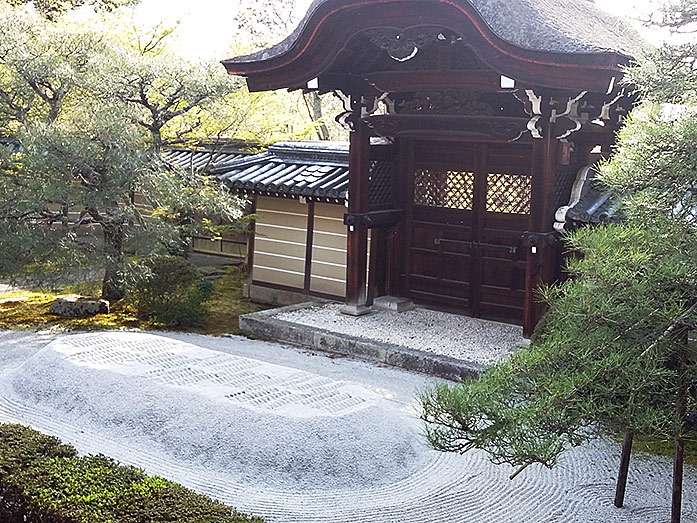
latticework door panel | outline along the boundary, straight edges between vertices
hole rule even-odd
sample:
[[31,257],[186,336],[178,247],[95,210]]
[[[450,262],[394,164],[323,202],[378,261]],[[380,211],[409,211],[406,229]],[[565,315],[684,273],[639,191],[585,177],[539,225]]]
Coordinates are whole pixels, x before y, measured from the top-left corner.
[[393,170],[393,163],[390,161],[382,161],[372,160],[370,166],[369,191],[369,205],[384,205],[393,203],[393,181],[394,177]]
[[516,214],[529,214],[531,210],[532,180],[532,176],[497,173],[490,173],[487,177],[486,211],[492,212]]
[[472,210],[474,189],[474,173],[463,171],[442,170],[434,169],[416,169],[414,183],[414,203],[418,205],[459,209],[466,210]]

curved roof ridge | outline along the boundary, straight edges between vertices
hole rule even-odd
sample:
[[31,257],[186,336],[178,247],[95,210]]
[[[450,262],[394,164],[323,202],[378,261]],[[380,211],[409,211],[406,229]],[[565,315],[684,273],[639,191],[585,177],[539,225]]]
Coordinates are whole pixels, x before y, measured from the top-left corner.
[[[625,21],[600,9],[592,0],[411,0],[418,3],[434,2],[474,8],[493,33],[505,41],[520,48],[535,51],[576,54],[588,54],[614,52],[629,57],[638,57],[647,44],[633,27]],[[315,0],[310,6],[304,17],[293,32],[278,44],[251,54],[232,58],[222,62],[231,64],[264,61],[278,57],[290,50],[297,41],[312,17],[321,6],[334,0]],[[349,1],[344,4],[371,4],[371,0]]]

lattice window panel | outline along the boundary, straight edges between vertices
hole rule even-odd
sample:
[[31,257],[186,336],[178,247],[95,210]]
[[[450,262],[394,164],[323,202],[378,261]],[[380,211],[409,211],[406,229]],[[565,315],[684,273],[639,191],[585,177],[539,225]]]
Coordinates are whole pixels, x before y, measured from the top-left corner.
[[393,163],[389,161],[377,161],[373,160],[370,165],[369,184],[369,205],[380,205],[393,203]]
[[524,175],[517,175],[498,173],[489,173],[487,179],[486,211],[515,214],[529,214],[531,209],[532,181],[532,177]]
[[417,169],[415,173],[414,186],[414,204],[435,207],[443,207],[467,210],[472,210],[474,190],[474,173],[448,170],[422,169]]

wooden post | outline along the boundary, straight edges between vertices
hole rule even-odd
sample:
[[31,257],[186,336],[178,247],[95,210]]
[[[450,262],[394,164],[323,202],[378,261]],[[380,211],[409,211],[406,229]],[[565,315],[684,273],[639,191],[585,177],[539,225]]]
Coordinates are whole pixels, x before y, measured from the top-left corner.
[[[247,255],[245,260],[247,271],[245,286],[243,289],[243,296],[246,298],[250,298],[252,286],[253,286],[253,276],[255,239],[256,231],[256,221],[252,221],[249,226],[247,240]],[[257,210],[257,197],[255,194],[252,198],[252,202],[251,213],[254,214]]]
[[[367,305],[366,284],[367,262],[367,247],[368,229],[367,225],[360,222],[348,226],[347,239],[347,257],[346,300],[341,312],[350,315],[358,316],[371,312]],[[348,212],[352,214],[366,213],[368,211],[369,169],[370,165],[369,154],[370,139],[368,130],[360,117],[362,104],[358,103],[354,109],[353,128],[350,134],[349,169]]]
[[[544,137],[533,142],[533,162],[532,169],[533,179],[531,205],[531,232],[543,235],[553,232],[553,202],[556,179],[557,140],[555,139],[553,126],[547,125],[544,129]],[[544,312],[544,308],[536,299],[536,292],[541,283],[551,283],[555,277],[556,248],[546,242],[528,242],[527,249],[524,307],[523,314],[523,333],[524,337],[530,337],[534,329]]]
[[632,431],[627,431],[625,434],[622,450],[615,497],[614,501],[614,505],[619,508],[623,507],[628,476],[628,472],[633,442],[633,435]]
[[305,256],[304,277],[304,292],[309,293],[311,289],[312,265],[312,259],[314,236],[315,206],[315,202],[310,200],[307,204],[306,248]]

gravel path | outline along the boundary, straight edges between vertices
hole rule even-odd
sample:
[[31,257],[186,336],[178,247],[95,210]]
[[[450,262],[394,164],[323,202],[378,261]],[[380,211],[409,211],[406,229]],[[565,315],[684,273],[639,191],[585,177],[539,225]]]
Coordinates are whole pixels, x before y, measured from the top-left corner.
[[[167,477],[247,511],[267,517],[269,522],[372,522],[419,523],[662,522],[667,521],[670,498],[670,459],[648,458],[633,460],[625,510],[611,507],[619,448],[615,442],[599,441],[567,453],[559,467],[550,470],[532,466],[514,481],[508,481],[509,467],[492,465],[480,451],[462,456],[435,452],[424,445],[414,403],[414,394],[438,380],[341,358],[331,358],[277,345],[236,337],[218,338],[195,335],[108,332],[73,335],[0,331],[0,420],[22,422],[72,443],[82,452],[101,453]],[[685,481],[684,522],[697,522],[697,470],[688,466]]]
[[522,328],[518,326],[419,308],[399,313],[383,310],[375,310],[369,314],[357,317],[345,315],[340,312],[342,305],[330,303],[315,305],[278,314],[274,317],[282,320],[335,332],[452,357],[470,362],[486,365],[504,360],[518,347],[529,342],[522,337]]

